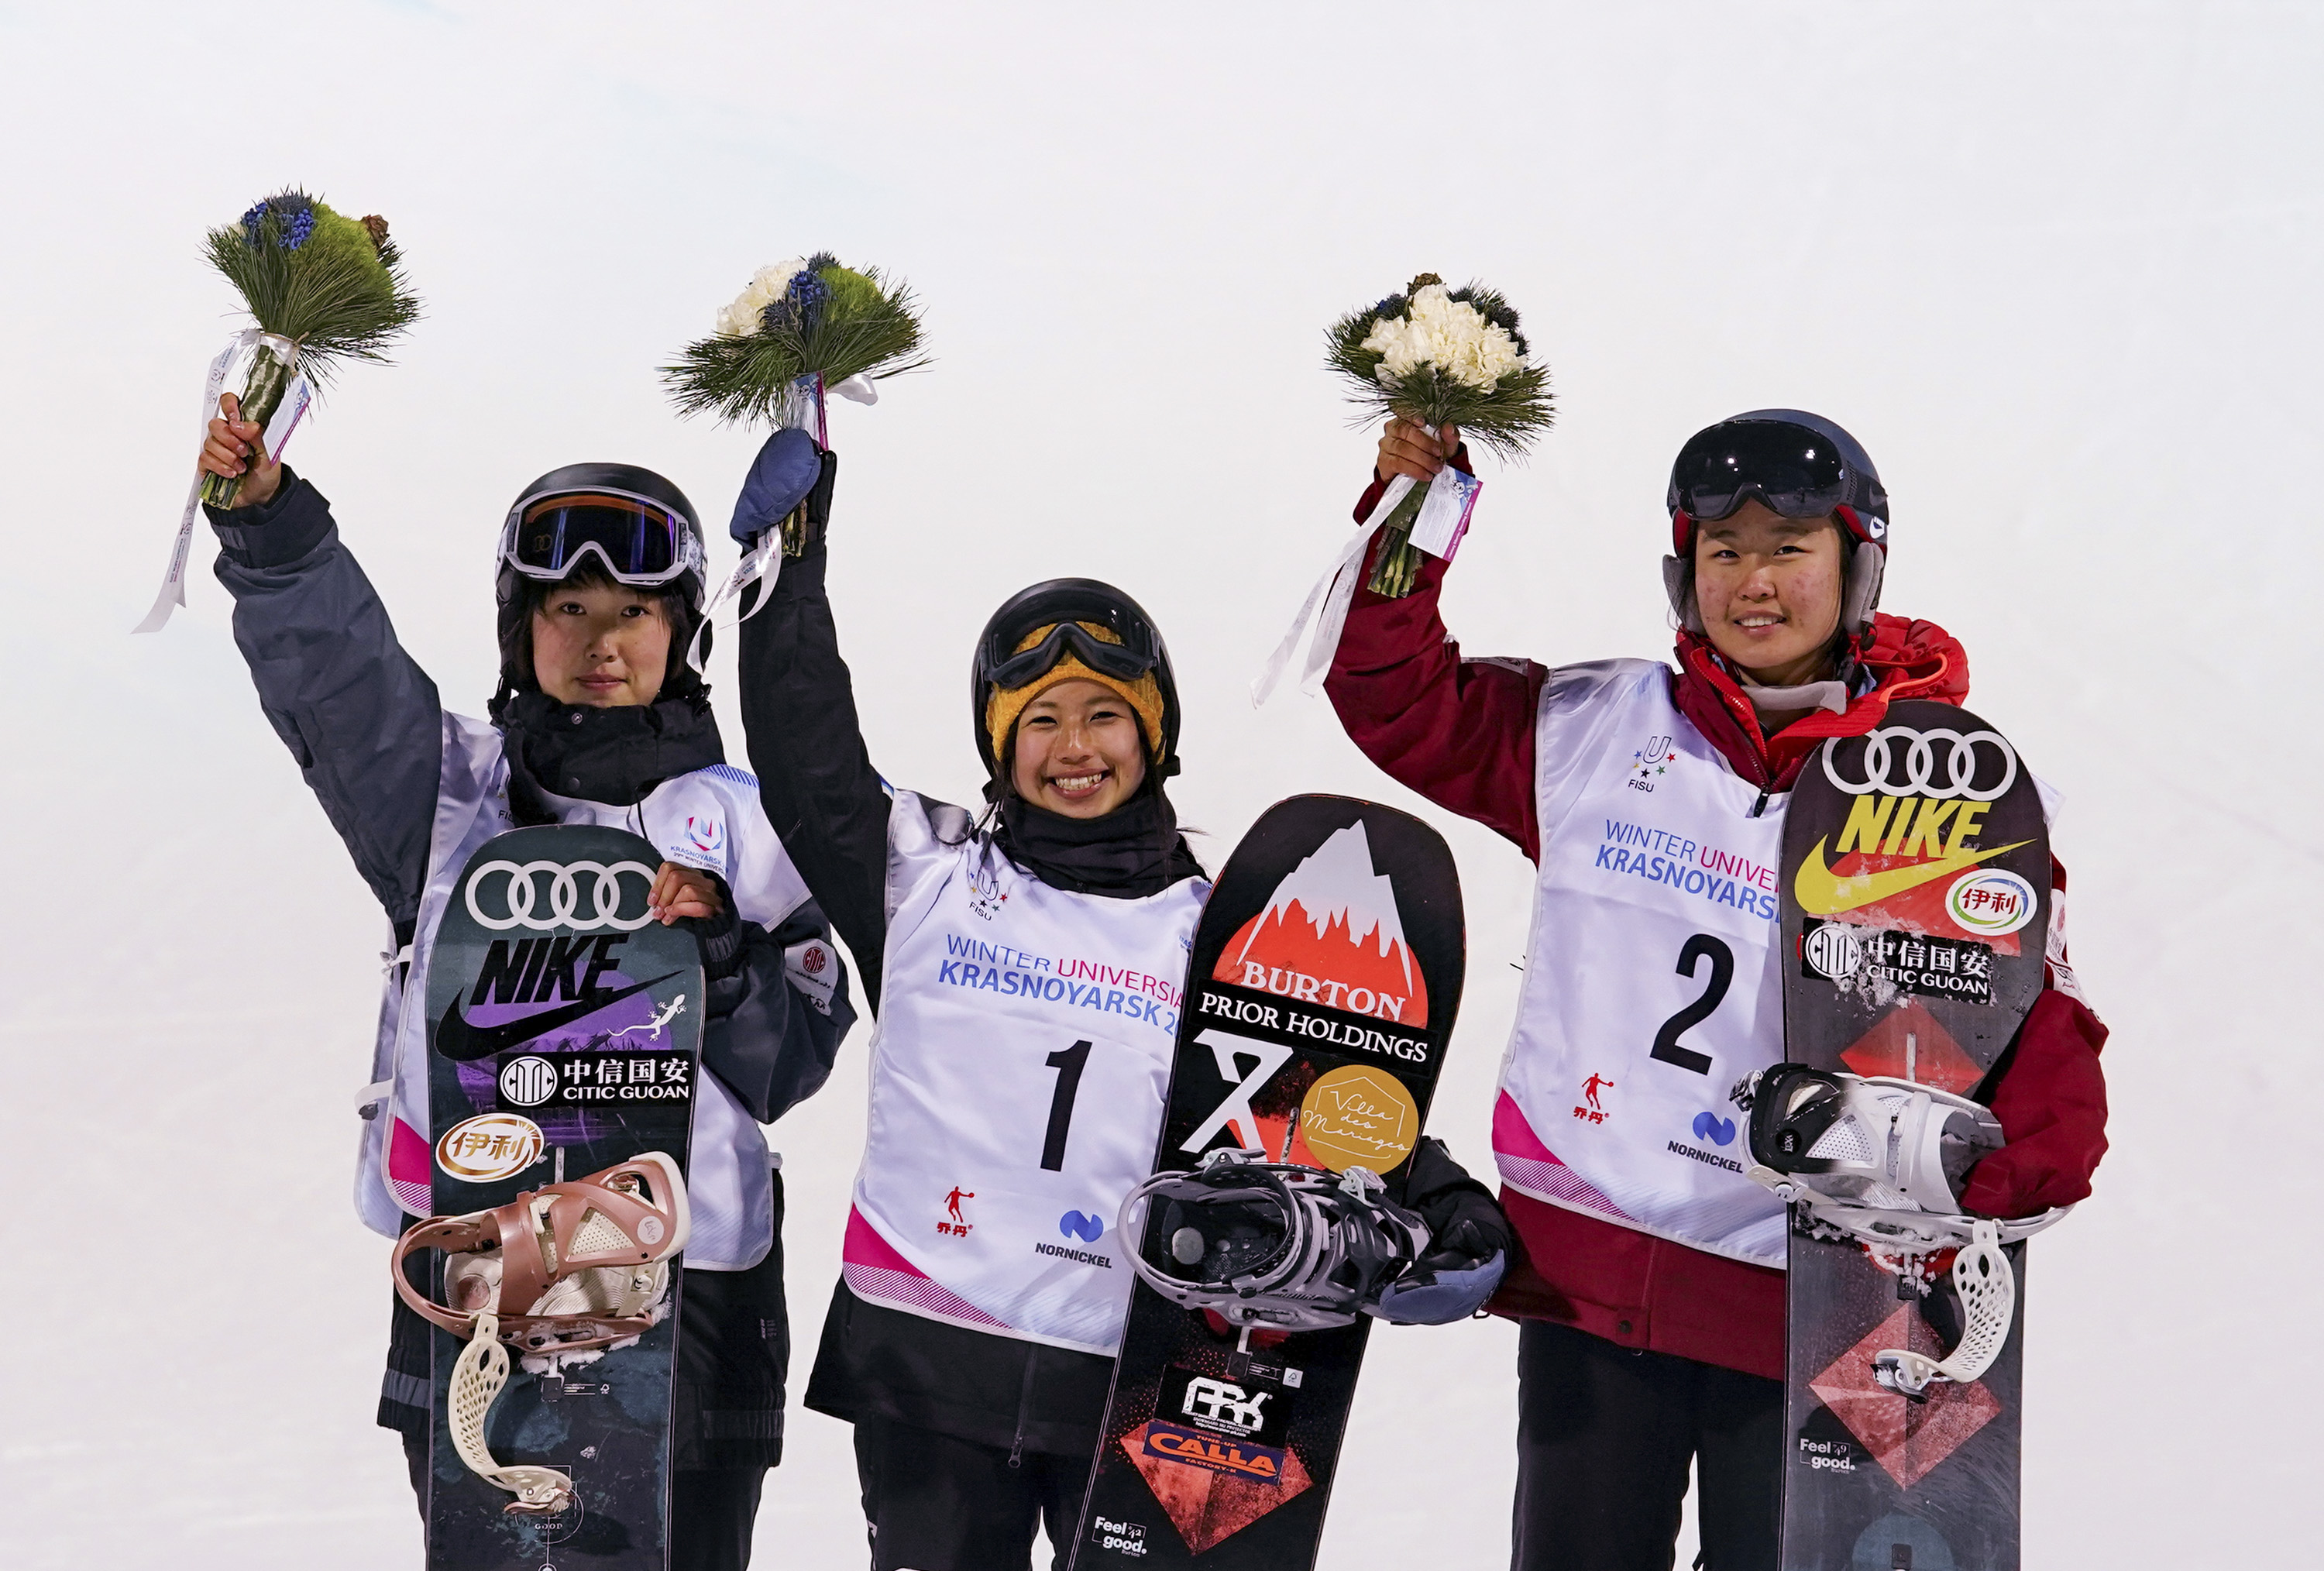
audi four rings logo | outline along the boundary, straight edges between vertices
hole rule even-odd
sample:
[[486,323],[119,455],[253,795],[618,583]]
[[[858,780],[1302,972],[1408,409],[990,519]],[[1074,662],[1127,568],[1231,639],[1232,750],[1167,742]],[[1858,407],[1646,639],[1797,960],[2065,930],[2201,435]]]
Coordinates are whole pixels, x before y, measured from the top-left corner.
[[[1829,781],[1840,790],[1856,796],[1877,791],[1890,796],[1917,795],[1940,799],[1960,798],[1976,801],[1993,801],[2006,794],[2016,779],[2019,762],[2010,744],[1995,731],[1984,730],[1965,734],[1941,727],[1923,732],[1897,726],[1876,729],[1867,735],[1862,766],[1866,778],[1858,782],[1843,779],[1837,766],[1837,746],[1826,748],[1822,763]],[[1975,785],[1987,747],[2002,766],[2000,782],[1987,789]]]
[[[650,892],[655,871],[633,860],[607,864],[588,861],[563,864],[542,860],[521,864],[497,859],[475,869],[464,891],[467,910],[479,925],[496,932],[521,927],[543,932],[562,927],[578,932],[607,928],[622,931],[636,931],[653,920],[650,910],[632,919],[620,918],[622,875],[635,874]],[[495,876],[505,878],[506,918],[489,917],[479,904],[479,889]],[[534,915],[539,898],[538,876],[549,875],[547,915]],[[581,874],[591,878],[588,913],[580,911]]]

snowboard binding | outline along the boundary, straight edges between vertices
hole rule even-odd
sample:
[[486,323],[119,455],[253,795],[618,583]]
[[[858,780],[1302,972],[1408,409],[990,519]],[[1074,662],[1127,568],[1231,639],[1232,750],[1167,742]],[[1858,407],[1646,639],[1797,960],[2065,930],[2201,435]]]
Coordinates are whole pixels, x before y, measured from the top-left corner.
[[1139,1276],[1166,1298],[1189,1309],[1210,1310],[1234,1327],[1286,1332],[1327,1329],[1352,1324],[1360,1313],[1376,1312],[1381,1292],[1406,1273],[1428,1249],[1430,1231],[1418,1215],[1388,1199],[1384,1182],[1370,1169],[1353,1166],[1339,1176],[1299,1164],[1269,1161],[1264,1151],[1222,1149],[1208,1152],[1195,1169],[1157,1173],[1130,1192],[1124,1215],[1143,1218],[1159,1203],[1159,1226],[1152,1232],[1154,1252],[1130,1251],[1130,1262]]
[[1748,1113],[1751,1160],[1744,1173],[1799,1210],[1812,1228],[1830,1237],[1853,1239],[1899,1278],[1901,1293],[1929,1290],[1922,1257],[1953,1252],[1949,1281],[1960,1301],[1961,1330],[1952,1352],[1941,1361],[1905,1350],[1881,1350],[1874,1359],[1874,1374],[1882,1385],[1918,1402],[1939,1379],[1967,1384],[1989,1369],[2006,1344],[2015,1305],[2015,1275],[2002,1249],[2061,1220],[2070,1206],[2017,1221],[1966,1215],[1960,1199],[1973,1165],[2005,1142],[2000,1123],[1983,1104],[1913,1081],[1819,1070],[1786,1062],[1758,1071],[1736,1086],[1731,1099]]
[[[572,1483],[561,1470],[541,1466],[501,1466],[491,1455],[484,1438],[485,1419],[510,1376],[510,1346],[542,1370],[590,1360],[633,1342],[668,1313],[669,1261],[686,1246],[691,1223],[683,1176],[672,1157],[652,1151],[579,1179],[551,1184],[491,1210],[415,1223],[394,1246],[391,1270],[397,1293],[414,1312],[468,1342],[452,1373],[450,1426],[456,1449],[471,1471],[516,1497],[504,1510],[516,1514],[555,1514],[571,1502]],[[444,1304],[436,1303],[412,1286],[404,1263],[417,1251],[442,1252]]]

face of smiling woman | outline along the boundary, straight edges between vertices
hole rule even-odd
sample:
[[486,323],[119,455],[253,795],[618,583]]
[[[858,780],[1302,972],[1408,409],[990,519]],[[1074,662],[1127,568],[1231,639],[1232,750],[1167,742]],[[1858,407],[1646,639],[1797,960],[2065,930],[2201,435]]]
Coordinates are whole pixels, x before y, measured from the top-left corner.
[[1135,711],[1112,690],[1091,679],[1073,679],[1046,688],[1025,707],[1014,731],[1011,779],[1018,794],[1029,803],[1063,816],[1088,820],[1111,813],[1130,800],[1142,784],[1147,768],[1145,735]]
[[530,620],[535,679],[543,692],[562,704],[603,707],[650,705],[659,695],[668,667],[672,632],[659,596],[614,584],[576,588],[559,586],[549,590]]
[[1700,525],[1694,556],[1695,593],[1700,617],[1713,648],[1763,686],[1781,687],[1825,679],[1840,617],[1846,560],[1839,526],[1831,517],[1803,520],[1782,517],[1755,500],[1747,502],[1728,518]]

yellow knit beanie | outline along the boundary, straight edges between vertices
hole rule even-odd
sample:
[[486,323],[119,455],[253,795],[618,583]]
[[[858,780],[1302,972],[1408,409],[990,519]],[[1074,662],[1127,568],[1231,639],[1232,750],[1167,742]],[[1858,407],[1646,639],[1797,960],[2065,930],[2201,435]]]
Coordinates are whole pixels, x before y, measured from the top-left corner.
[[[1059,662],[1024,686],[1011,688],[994,688],[987,700],[986,723],[994,758],[1005,757],[1010,736],[1026,707],[1045,690],[1067,680],[1083,679],[1095,682],[1118,695],[1139,716],[1153,762],[1161,762],[1164,705],[1159,685],[1150,670],[1128,682],[1091,669],[1068,649]],[[1100,642],[1120,644],[1120,637],[1101,624],[1080,620],[1076,625]],[[1034,629],[1019,642],[1012,652],[1022,652],[1036,646],[1058,625],[1053,623]]]

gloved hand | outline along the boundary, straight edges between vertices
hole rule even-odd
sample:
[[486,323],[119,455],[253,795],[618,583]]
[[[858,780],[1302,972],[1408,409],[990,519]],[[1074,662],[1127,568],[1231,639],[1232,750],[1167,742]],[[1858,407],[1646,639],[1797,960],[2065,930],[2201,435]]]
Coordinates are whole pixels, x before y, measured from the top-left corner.
[[1404,1202],[1428,1224],[1431,1234],[1430,1250],[1400,1279],[1382,1292],[1374,1314],[1397,1324],[1443,1324],[1467,1317],[1480,1309],[1503,1278],[1512,1235],[1508,1224],[1490,1193],[1460,1167],[1441,1141],[1425,1136],[1415,1150]]
[[730,536],[747,550],[768,530],[776,526],[805,503],[807,509],[807,541],[819,540],[828,518],[836,467],[835,453],[818,448],[813,438],[805,430],[794,428],[775,431],[762,446],[745,478],[730,526]]

